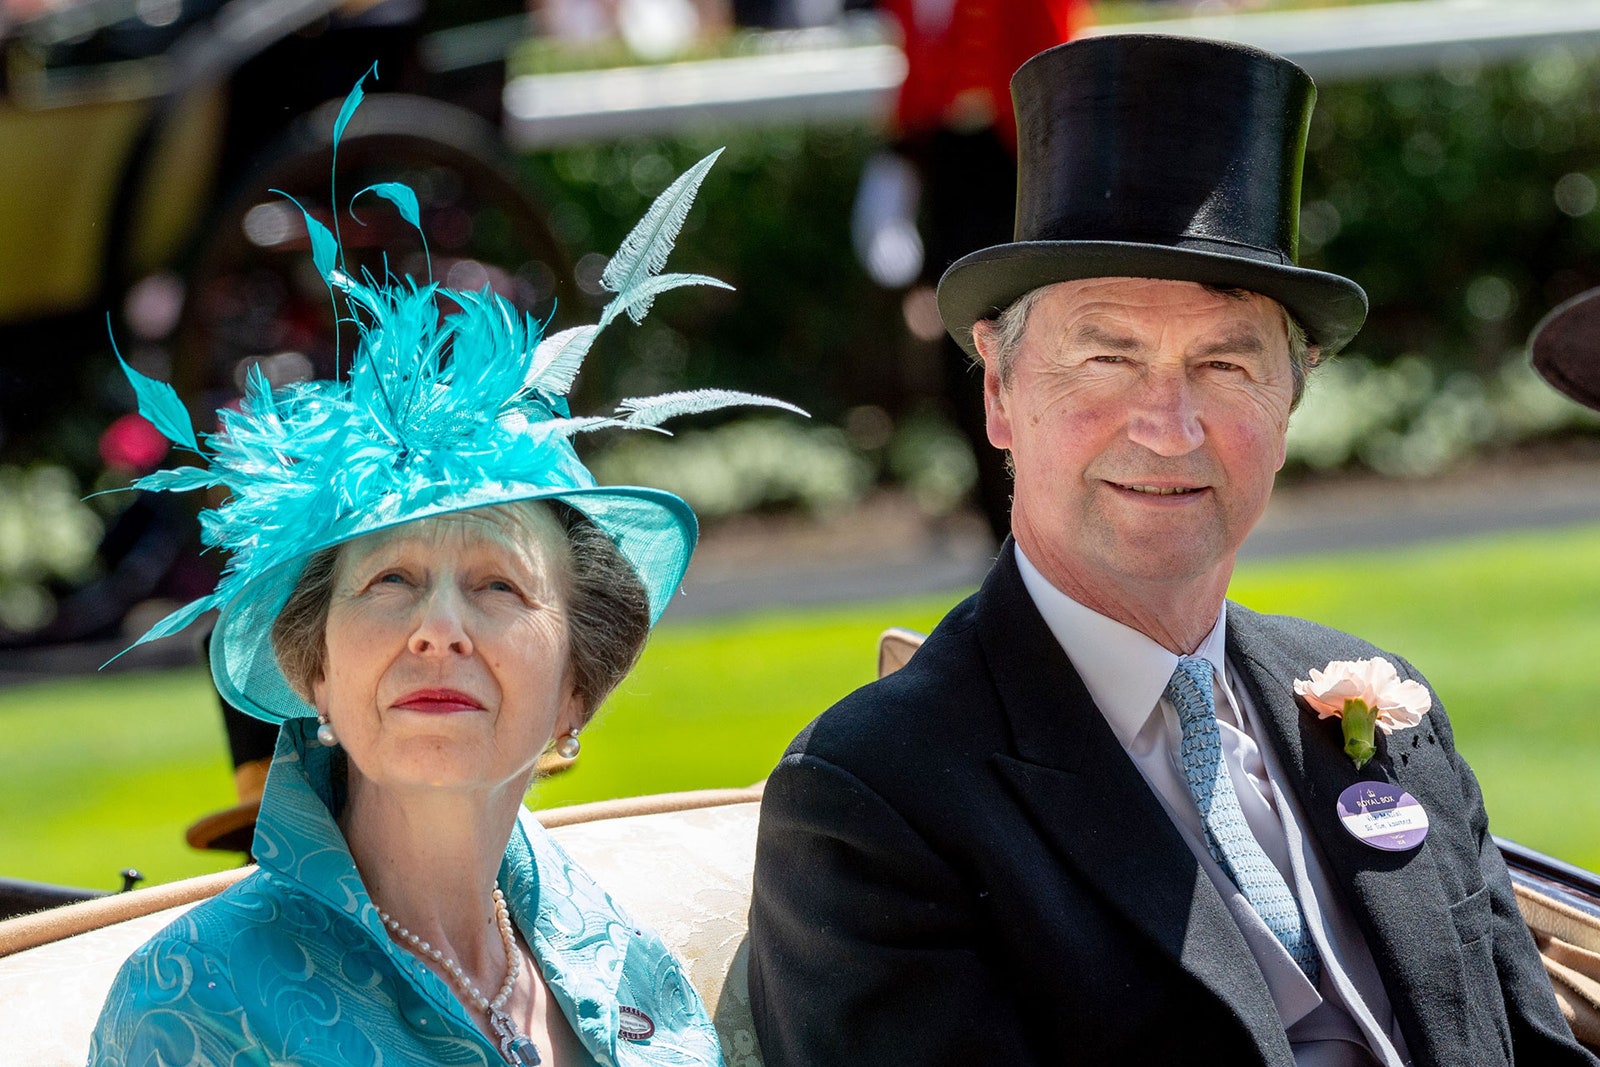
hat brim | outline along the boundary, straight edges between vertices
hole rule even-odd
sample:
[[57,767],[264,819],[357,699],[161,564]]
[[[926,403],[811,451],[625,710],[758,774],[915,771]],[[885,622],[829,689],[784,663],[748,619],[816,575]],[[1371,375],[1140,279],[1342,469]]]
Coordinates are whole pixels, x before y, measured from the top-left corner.
[[522,501],[558,500],[582,513],[611,538],[640,579],[648,595],[652,627],[681,584],[698,534],[697,521],[688,504],[672,493],[644,487],[614,486],[543,488],[497,485],[473,489],[386,521],[357,521],[352,528],[338,530],[310,545],[294,558],[262,571],[221,608],[210,646],[210,663],[214,680],[222,698],[248,714],[273,723],[317,713],[294,689],[279,669],[270,636],[272,625],[294,589],[309,559],[320,551],[375,532],[427,518]]
[[1186,281],[1256,292],[1278,301],[1295,317],[1324,357],[1337,353],[1354,337],[1367,317],[1368,303],[1365,292],[1355,282],[1334,274],[1228,254],[1164,245],[1106,241],[1025,241],[989,247],[962,257],[945,272],[938,286],[938,307],[948,333],[968,354],[977,357],[971,330],[975,322],[995,316],[1032,289],[1065,281],[1119,277]]
[[186,831],[186,841],[193,849],[249,853],[252,849],[253,838],[261,801],[256,800],[237,805],[205,816],[193,823]]
[[1556,391],[1591,409],[1600,410],[1600,289],[1591,289],[1561,304],[1544,317],[1535,328],[1529,342],[1530,358],[1534,368]]

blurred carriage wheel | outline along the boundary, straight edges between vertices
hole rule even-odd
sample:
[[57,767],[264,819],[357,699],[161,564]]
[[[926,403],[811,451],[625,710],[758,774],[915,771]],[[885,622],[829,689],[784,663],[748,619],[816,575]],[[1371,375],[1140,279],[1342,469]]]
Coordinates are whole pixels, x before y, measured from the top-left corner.
[[[538,207],[517,181],[495,130],[477,115],[435,100],[398,94],[370,94],[347,126],[337,150],[338,229],[348,271],[430,278],[435,280],[463,290],[492,289],[541,321],[576,295],[569,265]],[[173,339],[173,383],[209,429],[209,413],[239,397],[249,368],[258,364],[275,387],[306,378],[326,378],[347,370],[357,337],[348,321],[337,328],[328,290],[315,268],[300,210],[286,193],[333,230],[330,178],[333,174],[332,128],[340,102],[335,100],[298,120],[239,178],[206,229],[189,273],[190,285]],[[425,241],[391,204],[370,193],[350,202],[357,192],[382,182],[403,182],[417,193]]]

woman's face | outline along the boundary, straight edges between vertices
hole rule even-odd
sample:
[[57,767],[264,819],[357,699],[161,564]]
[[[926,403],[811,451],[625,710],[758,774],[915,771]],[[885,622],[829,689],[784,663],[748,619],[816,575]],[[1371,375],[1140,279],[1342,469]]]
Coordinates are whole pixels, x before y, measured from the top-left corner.
[[357,774],[374,785],[473,789],[512,784],[523,790],[539,754],[553,736],[579,725],[581,710],[568,670],[567,574],[569,566],[565,534],[546,509],[533,506],[516,512],[465,512],[407,524],[352,541],[338,553],[327,620],[325,667],[311,691],[318,711],[328,717]]

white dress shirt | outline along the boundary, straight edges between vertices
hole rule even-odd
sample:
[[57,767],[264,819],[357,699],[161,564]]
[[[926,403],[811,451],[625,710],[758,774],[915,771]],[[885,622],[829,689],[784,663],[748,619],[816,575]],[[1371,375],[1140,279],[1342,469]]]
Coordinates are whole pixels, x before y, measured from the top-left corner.
[[1257,714],[1243,688],[1235,685],[1225,655],[1225,614],[1220,612],[1215,626],[1192,655],[1209,660],[1215,672],[1216,714],[1223,756],[1246,820],[1257,840],[1299,901],[1322,961],[1320,983],[1314,987],[1241,892],[1209,854],[1200,817],[1180,767],[1181,730],[1176,711],[1162,694],[1180,658],[1144,634],[1084,607],[1051,585],[1018,548],[1015,555],[1025,587],[1113,732],[1220,893],[1262,971],[1300,1067],[1340,1067],[1378,1063],[1388,1067],[1402,1067],[1409,1059],[1385,990],[1360,929],[1332,889],[1313,842],[1304,837],[1296,800],[1276,785],[1284,776],[1273,752],[1255,743],[1262,734]]

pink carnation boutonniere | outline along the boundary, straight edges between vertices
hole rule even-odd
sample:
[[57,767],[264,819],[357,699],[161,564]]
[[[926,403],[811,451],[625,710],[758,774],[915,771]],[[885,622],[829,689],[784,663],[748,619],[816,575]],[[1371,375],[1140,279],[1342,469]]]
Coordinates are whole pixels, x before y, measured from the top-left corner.
[[1305,699],[1321,718],[1338,717],[1342,722],[1345,753],[1351,757],[1358,771],[1376,753],[1374,727],[1381,729],[1387,735],[1396,729],[1416,726],[1431,707],[1431,697],[1425,686],[1413,680],[1401,680],[1392,664],[1381,657],[1352,661],[1332,661],[1322,670],[1311,669],[1309,680],[1294,680],[1294,693]]

